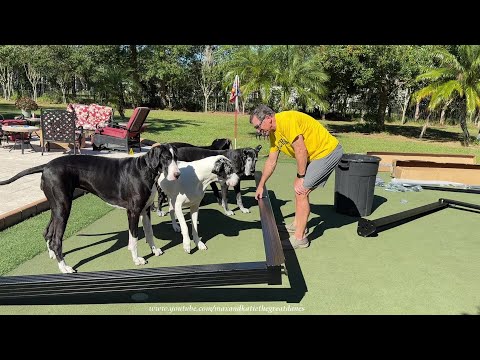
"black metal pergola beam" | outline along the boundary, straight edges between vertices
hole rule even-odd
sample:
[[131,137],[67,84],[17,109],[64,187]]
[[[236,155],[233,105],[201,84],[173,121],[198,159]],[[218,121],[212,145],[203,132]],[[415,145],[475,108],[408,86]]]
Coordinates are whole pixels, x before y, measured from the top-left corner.
[[359,220],[357,228],[357,234],[361,236],[366,237],[402,224],[446,208],[451,207],[463,210],[470,209],[475,209],[480,210],[480,206],[479,205],[462,202],[454,200],[440,198],[437,202],[425,205],[398,213],[387,216],[374,220],[370,220],[362,218]]
[[476,194],[480,194],[480,189],[466,189],[458,188],[446,187],[436,186],[424,185],[420,185],[422,189],[430,190],[443,191],[456,192],[471,193]]
[[[259,206],[266,260],[258,262],[248,262],[152,268],[88,272],[68,274],[57,274],[10,276],[0,277],[0,302],[12,303],[17,299],[26,299],[56,296],[139,291],[159,289],[191,288],[255,284],[281,285],[282,281],[281,276],[282,265],[285,261],[281,243],[266,186],[263,193],[268,195],[259,200]],[[257,185],[261,176],[261,172],[255,172],[255,178]]]

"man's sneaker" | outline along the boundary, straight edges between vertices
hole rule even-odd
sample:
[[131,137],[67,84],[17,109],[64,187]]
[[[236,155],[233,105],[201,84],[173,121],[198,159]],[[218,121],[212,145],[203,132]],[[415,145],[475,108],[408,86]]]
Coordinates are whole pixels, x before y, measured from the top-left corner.
[[282,246],[284,250],[289,250],[301,248],[306,248],[310,245],[308,238],[306,237],[300,240],[297,240],[294,235],[291,235],[289,239],[286,239],[282,240]]
[[[288,225],[281,225],[279,230],[284,232],[288,232],[290,234],[294,234],[296,230],[292,223]],[[304,234],[307,235],[309,232],[308,226],[307,228],[306,226]]]

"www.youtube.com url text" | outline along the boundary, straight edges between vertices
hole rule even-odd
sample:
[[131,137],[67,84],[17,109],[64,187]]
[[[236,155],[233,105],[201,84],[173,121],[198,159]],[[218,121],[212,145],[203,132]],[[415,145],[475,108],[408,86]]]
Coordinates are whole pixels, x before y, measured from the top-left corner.
[[269,313],[300,313],[306,310],[303,306],[292,305],[288,304],[289,305],[277,306],[255,305],[243,305],[221,306],[217,305],[205,306],[188,305],[174,306],[151,306],[147,309],[151,312],[172,313],[188,312],[197,313],[222,313],[229,312],[234,313],[239,312],[241,313],[246,312]]

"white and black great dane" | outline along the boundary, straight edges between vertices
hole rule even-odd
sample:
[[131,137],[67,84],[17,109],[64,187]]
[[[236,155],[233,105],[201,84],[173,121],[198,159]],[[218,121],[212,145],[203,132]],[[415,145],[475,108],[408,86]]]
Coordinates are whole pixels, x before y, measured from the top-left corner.
[[[224,155],[231,161],[234,171],[239,176],[239,180],[234,187],[238,208],[244,213],[250,213],[249,209],[244,207],[241,195],[240,180],[245,179],[252,178],[255,172],[255,168],[259,152],[262,147],[260,144],[255,148],[244,148],[234,149],[214,150],[202,148],[194,146],[184,146],[180,145],[178,148],[178,160],[190,162],[212,156],[219,155]],[[220,195],[214,181],[210,184],[219,204],[223,207],[225,214],[229,216],[234,215],[234,212],[228,208],[227,194],[228,185],[220,178],[221,190],[221,195]],[[162,210],[162,205],[164,198],[159,192],[158,208],[157,213],[160,217],[166,215]]]
[[[238,183],[239,178],[232,165],[232,162],[226,157],[222,155],[217,155],[204,158],[200,160],[188,162],[179,161],[178,166],[182,175],[178,180],[174,181],[171,180],[163,174],[159,176],[158,183],[169,199],[169,207],[172,224],[174,231],[182,233],[184,250],[189,254],[191,249],[188,228],[182,210],[183,206],[189,206],[192,225],[192,236],[194,242],[200,250],[207,250],[206,246],[200,239],[198,233],[198,215],[200,203],[204,196],[206,187],[211,183],[217,181],[223,181],[229,186],[234,186]],[[176,223],[175,216],[179,219],[180,226]]]

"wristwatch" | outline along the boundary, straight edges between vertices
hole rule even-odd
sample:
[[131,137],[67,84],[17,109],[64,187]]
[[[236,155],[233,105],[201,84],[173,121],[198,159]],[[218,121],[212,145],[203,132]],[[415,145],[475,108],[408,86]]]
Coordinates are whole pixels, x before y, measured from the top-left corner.
[[301,175],[297,173],[297,175],[296,173],[297,178],[304,178],[305,176],[305,174]]

